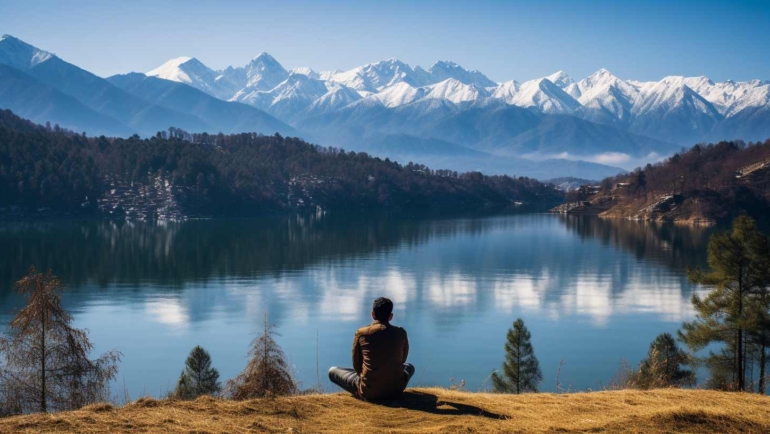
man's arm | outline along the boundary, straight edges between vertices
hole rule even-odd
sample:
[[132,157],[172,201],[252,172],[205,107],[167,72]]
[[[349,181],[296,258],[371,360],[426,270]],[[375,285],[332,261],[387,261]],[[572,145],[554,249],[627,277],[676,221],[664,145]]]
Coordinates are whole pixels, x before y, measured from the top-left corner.
[[361,374],[362,370],[363,362],[363,358],[360,346],[359,340],[359,336],[358,331],[355,333],[353,345],[352,352],[353,367],[356,373]]
[[404,331],[404,341],[403,358],[402,363],[406,363],[408,357],[409,349],[409,343],[407,334],[405,330]]

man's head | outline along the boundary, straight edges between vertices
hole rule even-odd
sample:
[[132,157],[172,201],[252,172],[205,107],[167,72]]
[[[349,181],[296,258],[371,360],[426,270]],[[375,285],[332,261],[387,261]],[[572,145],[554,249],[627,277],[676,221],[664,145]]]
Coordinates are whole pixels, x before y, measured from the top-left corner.
[[372,316],[373,319],[382,322],[389,322],[392,318],[393,304],[391,300],[384,297],[376,298],[373,303]]

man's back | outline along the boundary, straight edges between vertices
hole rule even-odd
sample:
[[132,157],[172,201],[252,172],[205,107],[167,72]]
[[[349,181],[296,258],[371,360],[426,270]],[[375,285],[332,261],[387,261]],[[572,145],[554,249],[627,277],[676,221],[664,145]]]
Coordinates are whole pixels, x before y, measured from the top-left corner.
[[404,373],[404,364],[407,359],[409,348],[407,333],[403,328],[377,321],[370,325],[356,330],[353,346],[353,361],[355,371],[360,375],[359,392],[361,396],[367,399],[376,399],[394,396],[402,392],[407,382],[407,378]]

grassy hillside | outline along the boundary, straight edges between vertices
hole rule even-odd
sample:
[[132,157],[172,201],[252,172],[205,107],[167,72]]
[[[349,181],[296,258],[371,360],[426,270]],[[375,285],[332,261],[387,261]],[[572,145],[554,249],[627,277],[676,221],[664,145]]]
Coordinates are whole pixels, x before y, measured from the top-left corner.
[[19,416],[0,420],[0,432],[143,432],[162,433],[289,432],[301,433],[316,432],[352,433],[369,432],[562,432],[604,432],[643,433],[658,432],[705,433],[770,433],[770,397],[757,395],[695,390],[614,391],[570,394],[533,394],[517,396],[448,391],[443,389],[410,389],[401,400],[374,404],[360,401],[345,394],[316,395],[234,402],[205,397],[191,402],[158,401],[146,398],[121,408],[105,404],[93,405],[79,411],[46,415]]

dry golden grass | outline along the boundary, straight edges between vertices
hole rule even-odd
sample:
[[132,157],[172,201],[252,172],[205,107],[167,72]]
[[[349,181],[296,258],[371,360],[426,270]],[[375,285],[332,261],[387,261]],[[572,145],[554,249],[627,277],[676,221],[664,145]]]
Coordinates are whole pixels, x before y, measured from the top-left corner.
[[436,389],[410,389],[401,400],[379,403],[362,402],[346,394],[314,395],[235,402],[204,397],[190,402],[159,401],[146,398],[118,409],[106,403],[93,405],[77,411],[47,415],[42,414],[0,419],[0,433],[70,432],[97,433],[141,432],[146,433],[227,433],[272,432],[396,433],[409,432],[437,433],[454,432],[538,432],[705,433],[770,433],[770,398],[760,395],[688,390],[619,391],[567,394],[533,394],[517,396],[459,392]]

